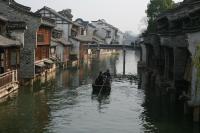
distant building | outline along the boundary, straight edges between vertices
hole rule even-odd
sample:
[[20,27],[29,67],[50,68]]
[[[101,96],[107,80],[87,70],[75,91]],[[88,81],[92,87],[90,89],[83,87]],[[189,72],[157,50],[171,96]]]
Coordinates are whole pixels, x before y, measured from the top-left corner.
[[104,20],[102,19],[103,20],[92,21],[92,23],[90,23],[96,27],[96,31],[95,35],[100,38],[103,39],[105,39],[105,42],[103,43],[108,44],[113,44],[117,42],[117,36],[118,28],[115,27],[109,24]]

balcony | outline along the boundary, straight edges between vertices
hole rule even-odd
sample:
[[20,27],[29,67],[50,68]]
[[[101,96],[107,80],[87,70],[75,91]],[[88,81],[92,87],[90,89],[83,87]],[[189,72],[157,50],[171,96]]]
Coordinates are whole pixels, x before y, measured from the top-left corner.
[[18,81],[18,77],[17,70],[12,70],[14,71],[11,71],[4,73],[0,75],[0,98],[4,97],[4,96],[8,95],[12,92],[18,89],[19,86]]

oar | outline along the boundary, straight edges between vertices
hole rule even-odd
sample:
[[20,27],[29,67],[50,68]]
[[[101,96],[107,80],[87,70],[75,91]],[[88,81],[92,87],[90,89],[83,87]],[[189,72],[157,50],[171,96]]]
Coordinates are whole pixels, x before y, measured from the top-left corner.
[[100,95],[105,83],[107,79],[107,75],[106,78],[102,86],[98,95],[99,98],[99,94]]

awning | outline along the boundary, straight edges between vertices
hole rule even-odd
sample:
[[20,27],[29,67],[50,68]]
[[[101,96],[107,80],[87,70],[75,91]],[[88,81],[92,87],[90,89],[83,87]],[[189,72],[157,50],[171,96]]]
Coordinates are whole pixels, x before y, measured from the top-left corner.
[[35,66],[40,67],[42,67],[40,68],[47,66],[43,63],[45,62],[38,62],[40,63],[36,63]]
[[20,42],[15,40],[10,39],[1,35],[0,36],[0,47],[10,47],[15,46],[20,47]]
[[52,60],[46,59],[45,58],[44,63],[50,64],[54,64],[54,62]]

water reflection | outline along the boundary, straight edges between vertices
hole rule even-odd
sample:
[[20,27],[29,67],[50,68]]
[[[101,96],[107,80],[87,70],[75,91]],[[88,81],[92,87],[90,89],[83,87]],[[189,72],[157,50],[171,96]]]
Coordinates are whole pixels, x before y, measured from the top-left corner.
[[145,71],[141,71],[140,76],[141,81],[138,88],[146,90],[145,91],[145,96],[144,101],[141,105],[145,108],[144,109],[140,116],[141,121],[143,126],[143,130],[147,132],[160,133],[160,132],[165,133],[173,132],[174,133],[190,133],[188,132],[195,133],[199,133],[199,126],[194,126],[197,125],[192,122],[192,118],[183,114],[183,106],[179,103],[178,102],[174,103],[171,102],[168,95],[165,94],[161,95],[157,95],[156,88],[149,88],[148,84],[148,75]]
[[91,98],[93,101],[97,101],[98,103],[97,108],[99,112],[99,113],[103,113],[103,110],[107,107],[104,105],[110,104],[110,94],[105,94],[101,95],[93,94]]
[[[46,80],[44,79],[38,79],[35,83],[33,87],[28,86],[20,89],[13,97],[6,98],[5,102],[0,103],[0,132],[5,133],[46,133],[52,132],[59,133],[67,132],[72,133],[113,133],[118,132],[133,133],[141,133],[145,132],[156,133],[190,133],[188,132],[199,133],[199,125],[193,124],[188,117],[184,117],[177,105],[171,105],[165,97],[157,97],[153,91],[148,88],[148,83],[147,76],[144,72],[140,76],[141,82],[138,84],[137,78],[119,78],[113,79],[111,93],[107,95],[93,95],[91,85],[93,81],[97,76],[100,71],[110,70],[112,74],[118,74],[122,73],[122,53],[118,56],[114,55],[110,56],[102,56],[98,59],[94,59],[86,61],[80,67],[80,69],[63,70],[59,70]],[[137,62],[139,58],[138,52],[128,51],[126,61],[126,73],[137,74]]]

